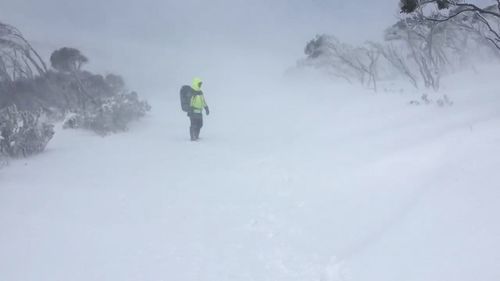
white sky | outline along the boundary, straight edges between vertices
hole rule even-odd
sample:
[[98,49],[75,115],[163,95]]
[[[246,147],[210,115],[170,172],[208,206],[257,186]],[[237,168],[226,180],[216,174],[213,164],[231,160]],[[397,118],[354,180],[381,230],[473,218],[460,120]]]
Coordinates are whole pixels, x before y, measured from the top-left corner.
[[202,74],[220,62],[226,60],[253,57],[280,59],[284,68],[302,57],[305,43],[319,33],[335,34],[343,40],[359,42],[381,38],[382,30],[395,21],[398,13],[398,0],[365,0],[351,1],[329,0],[209,0],[186,0],[180,1],[144,0],[140,1],[102,0],[73,1],[67,0],[0,0],[7,3],[0,4],[0,20],[18,27],[47,58],[54,49],[65,46],[77,47],[91,59],[88,69],[123,74],[133,86],[141,86],[160,79],[162,75],[183,79],[192,73],[194,68],[199,68]]

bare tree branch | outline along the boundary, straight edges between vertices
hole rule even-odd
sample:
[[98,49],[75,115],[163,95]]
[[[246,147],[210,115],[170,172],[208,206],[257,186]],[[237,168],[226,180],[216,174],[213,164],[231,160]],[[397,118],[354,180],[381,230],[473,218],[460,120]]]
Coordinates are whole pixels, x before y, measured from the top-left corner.
[[500,18],[500,13],[491,11],[489,10],[483,9],[473,4],[465,3],[455,3],[452,5],[459,7],[466,7],[472,9],[472,10],[480,13],[481,14],[491,15],[496,17],[499,18]]
[[424,15],[424,19],[431,21],[438,22],[445,22],[450,20],[466,12],[474,12],[477,10],[471,9],[466,9],[461,11],[460,11],[450,16],[445,16],[441,18],[434,18],[428,17]]
[[[496,49],[500,50],[499,46],[500,44],[500,31],[495,29],[491,24],[490,20],[493,20],[500,21],[500,0],[496,0],[496,4],[483,8],[471,3],[461,3],[461,1],[447,0],[417,0],[412,4],[417,6],[417,11],[423,15],[423,8],[428,5],[433,4],[437,4],[438,8],[447,7],[451,8],[451,15],[446,15],[439,13],[433,16],[424,16],[424,20],[435,22],[445,22],[453,20],[458,17],[469,13],[474,14],[479,21],[483,24],[486,29],[488,29],[491,36],[485,34],[483,35]],[[412,13],[416,11],[412,8],[406,10],[402,9],[403,12]],[[492,17],[489,21],[485,16]]]

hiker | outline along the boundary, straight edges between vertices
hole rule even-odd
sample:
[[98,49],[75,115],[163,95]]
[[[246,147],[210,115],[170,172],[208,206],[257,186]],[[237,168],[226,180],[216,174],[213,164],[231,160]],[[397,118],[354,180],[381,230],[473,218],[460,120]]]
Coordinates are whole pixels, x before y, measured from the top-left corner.
[[200,131],[203,125],[203,109],[208,116],[210,112],[201,89],[203,81],[199,78],[194,78],[191,87],[187,86],[183,86],[181,89],[181,105],[183,110],[187,112],[187,113],[190,118],[190,135],[191,141],[195,141],[199,139]]

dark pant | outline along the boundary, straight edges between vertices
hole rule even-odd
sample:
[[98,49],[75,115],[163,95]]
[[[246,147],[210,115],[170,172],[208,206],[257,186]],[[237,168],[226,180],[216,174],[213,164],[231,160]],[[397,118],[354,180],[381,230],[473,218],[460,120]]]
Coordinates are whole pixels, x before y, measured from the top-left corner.
[[203,118],[202,114],[193,113],[189,115],[190,119],[190,123],[191,121],[190,130],[190,134],[191,140],[197,140],[199,137],[200,131],[203,126]]

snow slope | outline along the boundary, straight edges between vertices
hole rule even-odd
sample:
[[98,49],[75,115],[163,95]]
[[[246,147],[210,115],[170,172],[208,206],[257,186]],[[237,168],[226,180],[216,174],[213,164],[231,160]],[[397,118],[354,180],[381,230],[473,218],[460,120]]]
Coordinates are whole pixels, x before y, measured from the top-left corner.
[[0,171],[0,281],[99,280],[218,280],[317,280],[326,281],[349,280],[385,281],[408,280],[500,280],[500,225],[497,220],[500,209],[500,110],[500,97],[494,70],[477,74],[465,73],[446,80],[443,89],[455,103],[453,107],[410,106],[407,101],[417,98],[423,91],[412,93],[383,92],[375,94],[353,86],[295,77],[267,78],[257,73],[238,79],[207,79],[206,94],[212,111],[202,131],[202,142],[188,142],[188,120],[179,110],[176,85],[152,100],[153,111],[149,117],[134,125],[129,133],[100,138],[88,132],[59,130],[45,153],[30,159],[16,161]]

